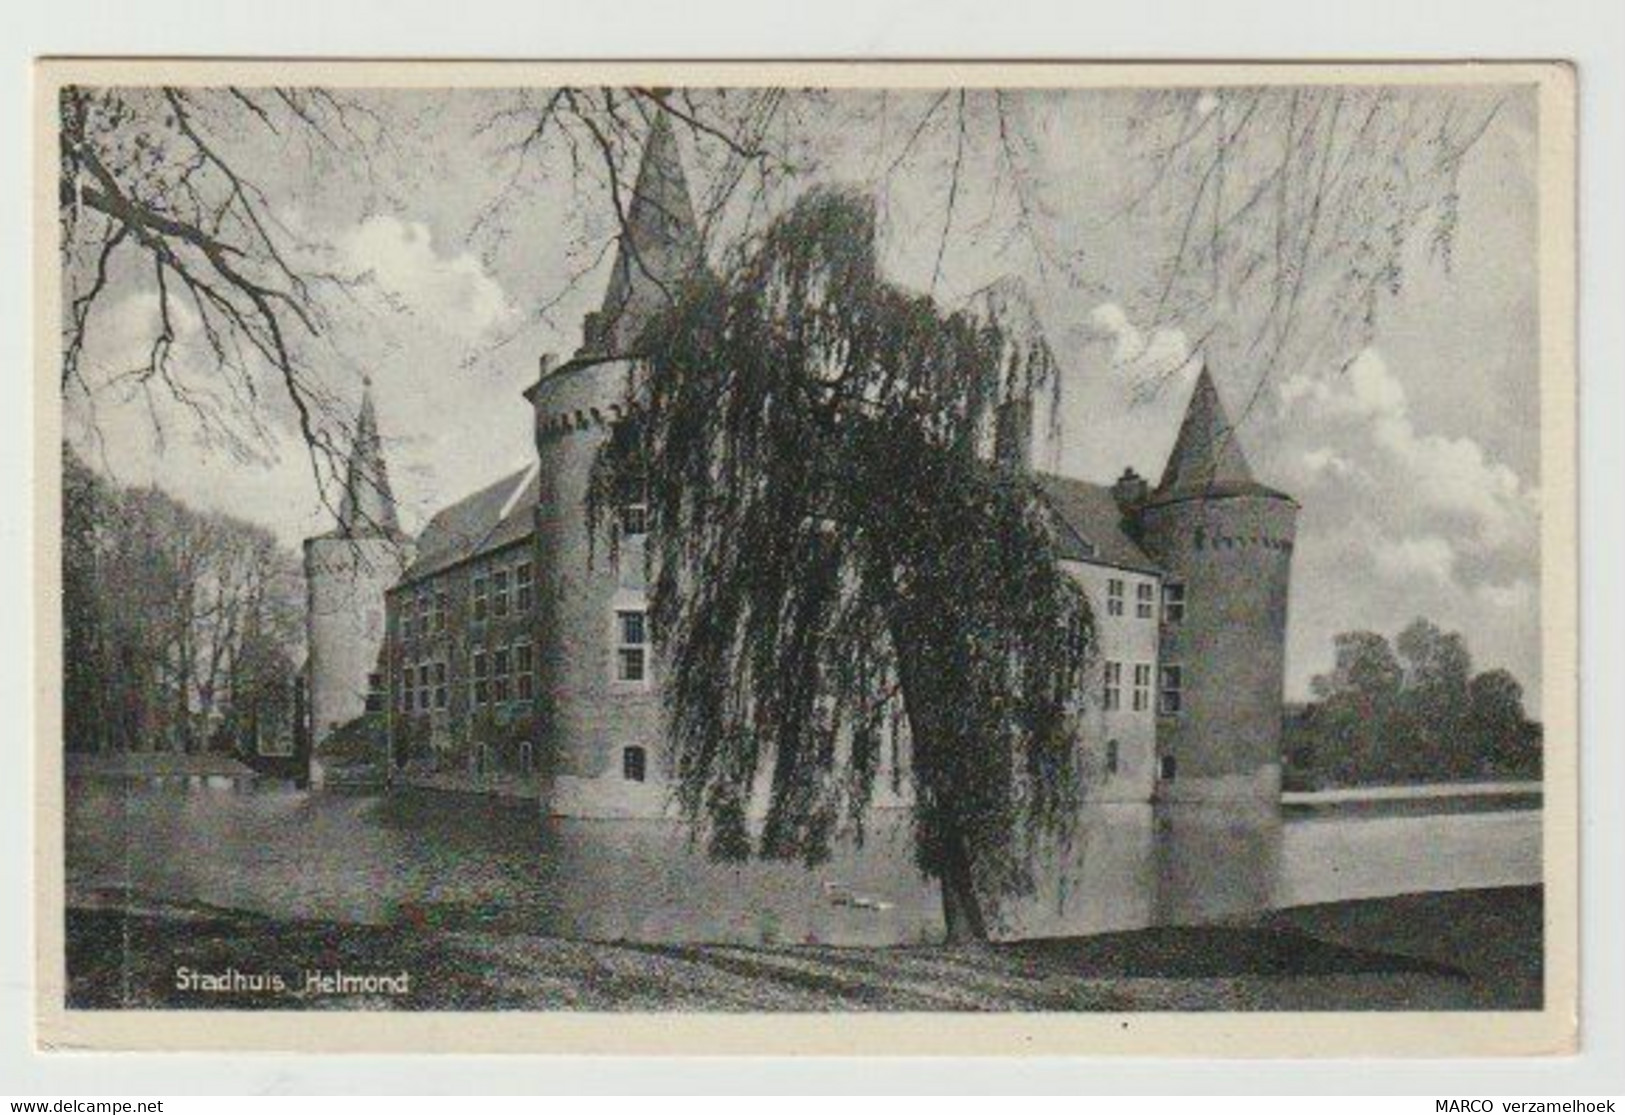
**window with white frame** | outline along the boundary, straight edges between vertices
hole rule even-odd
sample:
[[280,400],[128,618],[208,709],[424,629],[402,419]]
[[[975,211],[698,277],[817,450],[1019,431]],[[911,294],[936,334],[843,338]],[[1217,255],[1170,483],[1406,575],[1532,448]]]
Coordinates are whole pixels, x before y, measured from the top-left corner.
[[643,682],[647,677],[647,654],[648,646],[646,613],[640,609],[624,609],[616,611],[616,679],[623,682]]
[[527,642],[520,642],[514,648],[514,674],[516,697],[522,701],[531,701],[534,695],[534,663],[532,645]]
[[1108,591],[1107,610],[1109,616],[1123,616],[1125,609],[1125,589],[1124,580],[1117,578],[1109,578],[1107,586]]
[[1132,709],[1136,711],[1146,711],[1150,706],[1151,665],[1147,663],[1138,663],[1134,665],[1133,676]]
[[473,671],[473,705],[478,706],[485,706],[489,701],[489,661],[485,650],[475,650],[472,657]]
[[1122,662],[1106,661],[1103,668],[1103,683],[1102,706],[1106,711],[1114,711],[1121,708]]
[[487,617],[487,606],[488,584],[486,576],[482,574],[476,574],[472,580],[472,617],[475,622],[483,622]]
[[439,710],[444,710],[448,707],[449,693],[447,664],[443,659],[434,663],[434,707]]
[[418,711],[427,711],[430,706],[432,696],[431,681],[431,667],[429,663],[423,662],[417,666]]
[[514,575],[515,611],[521,613],[528,613],[533,606],[534,584],[533,564],[529,561],[524,561],[517,564]]
[[1149,619],[1154,616],[1155,608],[1155,588],[1152,582],[1146,581],[1137,584],[1136,593],[1136,618]]
[[491,609],[494,616],[501,617],[507,615],[509,600],[508,592],[509,586],[509,571],[505,569],[497,569],[491,573]]
[[510,679],[511,657],[509,649],[504,646],[493,651],[493,698],[496,703],[506,703],[510,697]]

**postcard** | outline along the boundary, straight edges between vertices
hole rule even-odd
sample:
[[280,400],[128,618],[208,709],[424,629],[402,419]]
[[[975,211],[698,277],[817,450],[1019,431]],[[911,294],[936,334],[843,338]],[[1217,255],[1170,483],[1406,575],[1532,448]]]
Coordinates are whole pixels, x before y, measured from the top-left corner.
[[37,63],[37,1038],[47,1049],[1281,1056],[1556,1054],[1577,1043],[1574,73],[1562,64],[451,63],[58,59]]

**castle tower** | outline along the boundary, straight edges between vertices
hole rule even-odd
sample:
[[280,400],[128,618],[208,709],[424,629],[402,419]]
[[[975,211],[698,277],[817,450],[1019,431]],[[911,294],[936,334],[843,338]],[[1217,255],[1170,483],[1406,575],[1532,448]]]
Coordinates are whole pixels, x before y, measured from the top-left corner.
[[374,676],[384,636],[384,592],[400,575],[410,554],[399,527],[368,381],[364,388],[335,529],[303,543],[307,599],[308,690],[307,711],[312,753],[312,783],[321,785],[323,745],[333,732],[366,712],[369,693],[383,691]]
[[1290,497],[1256,482],[1210,372],[1203,366],[1159,485],[1146,495],[1142,485],[1126,485],[1122,493],[1145,548],[1167,570],[1158,680],[1162,700],[1157,732],[1159,800],[1275,800],[1280,790],[1280,751],[1288,588],[1298,506]]
[[556,368],[544,357],[538,382],[525,392],[533,407],[539,470],[535,567],[538,572],[538,691],[544,715],[542,750],[554,757],[553,811],[578,815],[647,814],[658,811],[661,740],[658,697],[650,651],[637,649],[632,636],[647,636],[643,542],[635,523],[619,522],[620,552],[613,558],[603,537],[590,537],[584,503],[596,452],[626,415],[627,382],[639,332],[703,263],[700,239],[676,139],[667,116],[660,112],[652,121],[602,307],[585,317],[582,346],[572,359]]

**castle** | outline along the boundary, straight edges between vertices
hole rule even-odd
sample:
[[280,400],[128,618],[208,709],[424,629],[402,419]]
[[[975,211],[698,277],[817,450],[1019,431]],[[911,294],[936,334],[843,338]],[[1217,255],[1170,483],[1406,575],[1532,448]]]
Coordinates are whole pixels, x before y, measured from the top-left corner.
[[[394,776],[409,782],[537,798],[553,815],[593,817],[658,817],[668,802],[657,663],[645,608],[643,506],[625,503],[616,516],[617,547],[593,546],[584,504],[592,461],[624,416],[630,344],[672,283],[702,265],[700,239],[675,135],[665,117],[657,115],[646,144],[602,308],[586,317],[579,351],[561,365],[544,356],[537,381],[524,393],[534,413],[535,458],[524,468],[437,512],[414,540],[399,532],[370,396],[364,397],[337,528],[306,543],[309,613],[308,729],[319,771],[325,740],[367,710],[384,717]],[[1164,472],[1155,487],[1129,470],[1111,487],[1035,472],[1033,477],[1052,513],[1062,566],[1085,588],[1096,616],[1099,648],[1084,700],[1080,737],[1093,801],[1272,801],[1278,798],[1287,597],[1297,504],[1255,480],[1211,375],[1202,368]],[[1016,423],[1000,421],[1000,459],[1031,470],[1031,413],[1025,408]],[[882,759],[876,802],[904,800],[908,755],[895,739]]]

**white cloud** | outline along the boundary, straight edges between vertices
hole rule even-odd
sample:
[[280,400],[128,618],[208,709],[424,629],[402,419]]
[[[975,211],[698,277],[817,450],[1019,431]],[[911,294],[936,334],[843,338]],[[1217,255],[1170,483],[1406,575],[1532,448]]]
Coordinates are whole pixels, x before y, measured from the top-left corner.
[[384,294],[404,310],[451,334],[467,338],[478,337],[509,318],[514,309],[502,285],[486,272],[478,257],[467,251],[450,256],[438,253],[427,225],[386,215],[374,215],[341,235],[336,244],[341,257],[359,271],[371,274]]
[[1447,540],[1437,537],[1426,537],[1391,539],[1379,535],[1370,542],[1370,550],[1378,571],[1390,580],[1408,581],[1420,576],[1429,578],[1444,587],[1454,584],[1456,557],[1455,550]]
[[1360,475],[1359,468],[1347,458],[1330,448],[1316,448],[1303,451],[1299,456],[1299,462],[1309,477],[1318,479],[1324,477],[1340,480],[1352,480]]
[[[1412,418],[1404,385],[1391,371],[1379,351],[1368,347],[1335,379],[1319,380],[1299,375],[1284,381],[1278,391],[1291,428],[1309,423],[1344,424],[1342,457],[1367,457],[1386,470],[1390,491],[1404,502],[1469,522],[1484,546],[1495,548],[1532,538],[1538,510],[1538,492],[1526,486],[1512,469],[1489,459],[1481,445],[1470,437],[1451,437],[1419,431]],[[1303,462],[1311,476],[1340,474],[1329,466],[1338,453],[1319,447],[1306,453]]]
[[1115,373],[1128,378],[1134,385],[1155,384],[1159,389],[1171,379],[1181,381],[1194,378],[1198,363],[1183,330],[1156,327],[1148,334],[1131,321],[1122,306],[1116,303],[1102,303],[1091,312],[1088,323],[1094,332],[1112,342],[1112,368]]
[[1480,584],[1474,591],[1475,597],[1489,607],[1505,611],[1520,611],[1529,609],[1536,603],[1536,592],[1534,582],[1529,578],[1520,578],[1503,584],[1491,583]]

